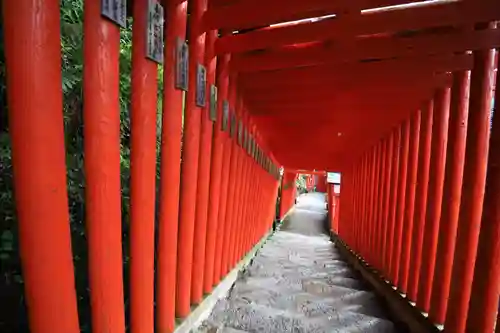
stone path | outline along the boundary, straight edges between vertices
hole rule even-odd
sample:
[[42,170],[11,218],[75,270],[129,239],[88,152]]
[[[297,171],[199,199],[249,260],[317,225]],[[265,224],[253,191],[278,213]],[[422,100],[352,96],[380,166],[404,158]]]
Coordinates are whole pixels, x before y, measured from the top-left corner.
[[241,272],[227,298],[218,301],[212,313],[195,332],[222,333],[255,332],[323,333],[344,332],[356,333],[395,332],[393,324],[384,317],[384,312],[373,293],[360,282],[342,259],[324,231],[326,211],[324,209],[324,195],[313,193],[301,197],[293,213],[289,215],[283,227],[269,239],[245,271]]

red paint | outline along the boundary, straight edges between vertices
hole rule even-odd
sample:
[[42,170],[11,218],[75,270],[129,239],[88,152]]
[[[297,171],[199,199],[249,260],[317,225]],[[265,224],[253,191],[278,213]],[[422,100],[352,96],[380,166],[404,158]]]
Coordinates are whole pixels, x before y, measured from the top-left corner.
[[[228,148],[231,152],[230,155],[228,177],[227,192],[226,203],[224,207],[224,222],[225,227],[220,270],[220,274],[221,278],[226,275],[229,270],[229,253],[231,237],[232,237],[233,227],[232,212],[234,199],[236,176],[237,178],[237,171],[239,167],[239,157],[236,150],[235,143],[236,130],[232,134],[230,130],[230,136],[228,142]],[[229,94],[230,108],[233,108],[230,114],[228,127],[231,128],[231,119],[235,113],[236,103],[237,99],[236,92],[236,76],[230,76],[230,87]]]
[[377,262],[378,258],[377,245],[379,241],[380,237],[380,218],[379,220],[381,190],[382,176],[383,172],[382,170],[383,146],[383,142],[381,141],[377,143],[376,148],[377,155],[376,156],[376,167],[374,188],[374,212],[372,218],[373,224],[372,235],[371,251],[373,254],[371,259],[372,265],[376,268],[380,267]]
[[475,53],[475,65],[471,75],[471,83],[468,126],[461,203],[458,226],[454,263],[460,263],[460,265],[453,265],[451,286],[445,325],[452,332],[461,333],[465,332],[468,309],[471,293],[471,289],[478,244],[487,167],[487,161],[489,145],[490,119],[493,81],[494,53],[492,49]]
[[[222,258],[224,251],[224,244],[228,235],[226,220],[226,208],[228,195],[229,177],[231,166],[231,139],[228,137],[229,133],[229,124],[224,133],[223,131],[223,155],[221,177],[220,194],[220,198],[217,218],[218,222],[214,267],[214,276],[213,280],[214,286],[219,283],[223,275],[221,268],[222,266]],[[229,91],[232,90],[231,84],[235,85],[230,81]]]
[[179,206],[180,173],[183,100],[183,95],[182,91],[175,89],[175,54],[177,38],[185,39],[186,31],[187,1],[165,1],[166,22],[168,22],[165,28],[164,71],[163,105],[162,120],[161,147],[160,176],[159,221],[158,229],[156,299],[157,304],[156,317],[156,326],[159,333],[172,333],[175,328],[175,304],[177,265],[177,249]]
[[[251,193],[250,187],[254,179],[253,172],[253,164],[251,159],[246,149],[246,143],[243,136],[243,144],[242,148],[244,157],[245,169],[245,176],[242,193],[240,209],[240,226],[238,232],[238,245],[236,251],[236,261],[239,261],[244,254],[250,249],[247,245],[247,237],[249,233],[248,226],[249,228],[248,221],[249,217],[250,197]],[[245,122],[245,126],[248,130],[251,126],[247,116],[247,118]]]
[[205,254],[204,283],[204,292],[208,294],[212,290],[214,278],[214,270],[216,247],[216,243],[218,235],[219,220],[218,222],[219,204],[221,197],[221,190],[222,170],[223,154],[225,135],[221,128],[222,124],[223,101],[227,99],[228,85],[228,81],[227,70],[229,57],[223,56],[218,59],[216,81],[217,79],[218,92],[217,119],[213,129],[214,133],[212,147],[212,155],[210,171],[210,180],[208,216],[207,227],[207,234]]
[[125,331],[123,283],[122,240],[120,164],[120,116],[119,93],[119,48],[120,36],[119,27],[101,16],[100,2],[96,0],[85,1],[84,16],[84,69],[83,94],[85,102],[83,109],[84,135],[84,150],[86,218],[88,246],[90,299],[91,303],[92,331],[116,333]]
[[148,2],[135,1],[133,5],[132,66],[131,123],[131,154],[130,237],[130,320],[131,332],[154,332],[154,273],[155,229],[156,153],[156,138],[157,88],[157,65],[146,58],[146,47]]
[[426,210],[427,204],[427,197],[429,182],[429,172],[433,125],[433,111],[434,105],[432,100],[424,104],[422,111],[422,116],[421,131],[419,141],[419,150],[416,193],[415,204],[415,209],[413,218],[412,239],[411,243],[412,247],[410,251],[410,272],[408,280],[407,295],[410,300],[416,302],[417,298],[419,280],[418,279],[421,265],[425,223]]
[[377,146],[373,146],[371,150],[371,155],[370,160],[371,166],[369,184],[370,182],[369,192],[370,190],[369,196],[370,198],[369,203],[369,207],[367,235],[368,235],[367,242],[367,253],[369,262],[373,262],[373,252],[372,245],[375,237],[374,232],[374,226],[375,204],[375,194],[376,184],[375,184],[377,156]]
[[205,34],[202,28],[202,20],[203,14],[206,9],[206,0],[193,0],[188,2],[190,15],[189,20],[189,85],[185,102],[182,154],[179,213],[178,246],[176,296],[176,316],[183,318],[190,314],[191,296],[191,288],[194,240],[195,230],[198,167],[200,148],[201,117],[202,109],[196,105],[195,100],[198,64],[204,63],[205,39]]
[[406,198],[402,230],[399,273],[397,283],[399,288],[402,292],[406,292],[408,279],[411,244],[412,239],[413,221],[415,206],[415,201],[417,182],[418,160],[421,116],[421,112],[419,109],[411,118],[411,122],[409,149],[408,166],[406,188]]
[[398,199],[399,172],[401,144],[401,127],[398,127],[394,132],[393,151],[392,155],[393,157],[392,161],[391,190],[390,194],[389,215],[386,240],[387,244],[385,256],[386,258],[384,270],[387,277],[392,280],[394,278],[391,274],[392,256],[394,249],[394,232],[396,221],[396,215]]
[[239,128],[244,116],[243,109],[243,104],[241,98],[238,100],[237,110],[238,116],[235,129],[234,146],[234,151],[236,155],[236,166],[234,188],[234,192],[232,198],[232,202],[230,212],[230,220],[232,224],[232,229],[230,235],[228,258],[228,272],[235,266],[236,262],[235,249],[236,249],[237,235],[239,231],[239,225],[242,217],[238,215],[241,202],[242,185],[244,180],[244,159],[243,152],[239,144]]
[[8,72],[7,89],[9,120],[9,132],[12,142],[12,158],[20,253],[24,284],[24,294],[31,333],[78,333],[79,329],[73,266],[67,196],[61,73],[59,1],[22,0],[14,2],[7,1],[2,3],[6,66]]
[[384,232],[384,213],[386,193],[386,181],[387,173],[386,168],[388,140],[386,139],[380,142],[381,149],[380,164],[379,189],[377,200],[378,204],[377,223],[377,238],[374,251],[379,255],[375,255],[375,266],[379,271],[382,266],[382,256],[379,254],[383,253],[382,248],[383,244]]
[[361,189],[360,212],[359,223],[358,232],[359,230],[358,238],[358,242],[359,253],[364,256],[365,255],[366,237],[365,229],[366,227],[367,218],[366,218],[368,206],[367,202],[367,198],[368,190],[367,192],[368,182],[368,158],[367,154],[364,154],[361,164],[361,184],[360,191]]
[[454,80],[452,88],[449,127],[449,132],[444,185],[442,209],[440,224],[436,262],[432,290],[430,313],[431,318],[437,323],[444,323],[450,286],[453,261],[460,204],[463,171],[465,156],[465,148],[467,129],[467,121],[469,101],[469,94],[470,72],[456,72],[454,76]]
[[436,92],[434,100],[433,127],[433,135],[431,147],[431,159],[429,173],[429,183],[425,225],[422,252],[422,262],[420,271],[418,292],[417,297],[417,304],[424,312],[429,312],[433,278],[434,274],[435,262],[442,204],[448,134],[450,98],[450,88],[444,88]]
[[[498,259],[500,256],[500,192],[500,156],[497,149],[490,149],[489,155],[486,184],[478,247],[475,266],[473,285],[472,284],[470,303],[467,318],[467,330],[482,333],[492,332],[495,324],[495,319],[497,319],[496,332],[500,331],[499,321],[495,315],[497,313],[500,294],[499,293],[498,276],[500,276],[500,262]],[[497,113],[493,118],[489,147],[498,147],[500,140],[500,118]],[[500,97],[500,76],[497,72],[496,83],[496,89],[495,100],[498,101]]]
[[401,140],[398,190],[396,216],[394,227],[394,235],[393,248],[391,256],[390,274],[393,278],[392,282],[396,287],[399,282],[399,269],[400,261],[399,263],[402,245],[402,238],[405,209],[406,209],[406,191],[407,183],[408,167],[410,132],[411,124],[409,119],[402,126],[402,136]]
[[386,160],[384,192],[383,205],[383,213],[382,217],[384,222],[382,225],[382,235],[381,244],[380,259],[380,264],[379,269],[385,274],[386,270],[387,256],[386,256],[388,245],[387,247],[388,236],[389,230],[387,221],[389,221],[390,211],[390,201],[392,178],[392,168],[394,137],[394,133],[392,132],[389,137],[386,143]]
[[[243,34],[223,38],[217,44],[217,52],[223,53],[232,52],[241,52],[260,49],[274,48],[278,46],[334,39],[341,39],[355,34],[368,35],[378,32],[405,30],[429,28],[439,25],[446,25],[455,26],[470,23],[491,21],[498,14],[499,10],[494,1],[485,1],[481,6],[458,3],[446,3],[423,7],[406,9],[404,15],[399,11],[386,11],[374,14],[364,15],[358,20],[325,20],[307,24],[296,25],[266,30],[262,29]],[[425,45],[421,50],[426,50]]]
[[205,268],[205,259],[207,232],[209,198],[210,176],[210,169],[211,161],[213,129],[214,125],[212,121],[209,117],[210,109],[210,86],[215,83],[215,75],[216,61],[213,50],[213,45],[217,35],[215,31],[211,31],[206,34],[205,53],[205,60],[204,62],[207,72],[206,98],[205,105],[201,111],[201,124],[198,173],[197,181],[198,183],[196,201],[195,230],[193,252],[193,262],[191,292],[191,300],[193,304],[199,304],[203,297],[203,284]]

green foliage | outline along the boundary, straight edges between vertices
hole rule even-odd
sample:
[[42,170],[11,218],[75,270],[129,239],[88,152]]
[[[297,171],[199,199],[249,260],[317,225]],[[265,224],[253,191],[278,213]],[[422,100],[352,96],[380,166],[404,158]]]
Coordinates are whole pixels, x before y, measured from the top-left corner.
[[306,177],[308,176],[300,174],[299,174],[296,180],[296,185],[298,193],[303,193],[307,192]]
[[[81,332],[90,332],[90,311],[87,263],[87,241],[85,231],[85,190],[83,154],[83,121],[82,117],[83,99],[83,0],[60,0],[61,16],[61,52],[62,88],[63,94],[67,173],[67,185],[75,271],[75,277],[81,328]],[[13,177],[10,138],[8,134],[5,71],[5,64],[3,54],[3,40],[0,40],[0,220],[0,300],[7,305],[0,315],[0,332],[29,332],[24,301],[24,289],[18,250],[16,217],[13,193]],[[127,276],[129,259],[128,250],[129,237],[130,169],[130,119],[129,115],[131,86],[132,30],[130,18],[127,27],[121,30],[120,45],[120,107],[121,149],[122,221],[124,252],[125,304],[128,304],[128,295]],[[161,113],[163,82],[163,69],[160,65],[158,72],[159,87],[158,93],[157,152],[158,161],[159,155],[161,124]],[[159,180],[159,170],[157,166],[157,177]],[[0,37],[2,23],[0,18]]]

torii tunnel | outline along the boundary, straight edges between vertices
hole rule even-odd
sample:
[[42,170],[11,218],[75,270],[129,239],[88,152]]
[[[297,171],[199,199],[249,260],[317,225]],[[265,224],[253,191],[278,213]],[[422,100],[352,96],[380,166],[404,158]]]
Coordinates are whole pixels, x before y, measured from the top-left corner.
[[[277,195],[280,191],[281,217],[294,205],[296,173],[319,174],[330,212],[332,241],[393,308],[411,332],[499,333],[498,317],[500,264],[500,119],[492,111],[495,98],[500,101],[497,72],[500,10],[499,0],[424,1],[384,0],[166,0],[159,4],[152,0],[84,0],[83,55],[85,214],[92,327],[93,333],[170,333],[207,296],[270,231],[275,220]],[[7,80],[8,107],[20,249],[29,323],[31,333],[80,333],[68,211],[62,90],[59,0],[2,0],[2,8]],[[120,28],[132,23],[131,168],[130,244],[122,244],[119,103],[119,56]],[[124,274],[130,274],[130,327],[125,327]],[[157,95],[163,95],[161,147],[156,147]],[[326,181],[326,171],[343,175],[339,194]],[[122,270],[122,246],[131,246],[130,272]],[[159,189],[155,183],[156,153],[161,154]],[[158,63],[163,63],[163,87],[157,86]]]

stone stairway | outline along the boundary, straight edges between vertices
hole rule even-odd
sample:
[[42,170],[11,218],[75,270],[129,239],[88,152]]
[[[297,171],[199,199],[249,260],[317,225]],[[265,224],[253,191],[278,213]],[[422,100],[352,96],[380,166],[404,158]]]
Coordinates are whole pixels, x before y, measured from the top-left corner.
[[363,285],[340,257],[334,245],[324,231],[324,224],[326,213],[324,209],[324,196],[320,194],[308,194],[300,199],[294,211],[289,215],[282,228],[269,239],[245,271],[241,272],[227,298],[218,301],[211,314],[194,332],[288,332],[292,333],[305,332],[317,333],[324,332],[374,332],[396,332],[392,323],[384,317],[384,311],[374,294]]

